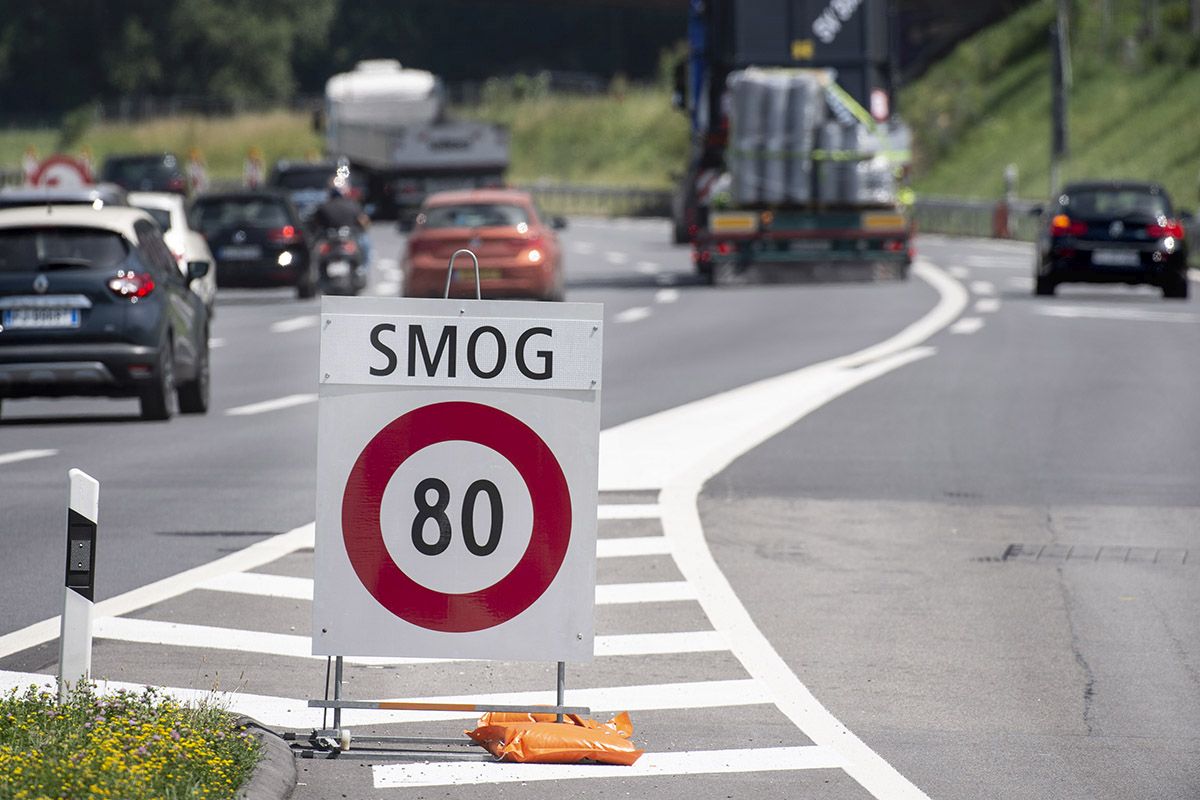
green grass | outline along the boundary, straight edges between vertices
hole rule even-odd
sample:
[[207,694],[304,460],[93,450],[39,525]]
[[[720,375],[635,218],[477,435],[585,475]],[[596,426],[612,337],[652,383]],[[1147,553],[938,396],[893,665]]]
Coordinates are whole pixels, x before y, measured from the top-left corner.
[[234,717],[222,709],[206,705],[182,705],[149,689],[139,694],[126,691],[101,696],[87,683],[73,688],[62,703],[50,693],[32,686],[23,693],[12,690],[0,697],[0,797],[18,800],[37,798],[119,798],[123,800],[214,800],[232,798],[257,765],[260,744],[254,736],[234,729]]
[[[1068,102],[1069,156],[1063,165],[1063,181],[1088,178],[1123,178],[1162,182],[1179,205],[1195,208],[1200,186],[1200,139],[1195,122],[1200,113],[1200,71],[1196,67],[1200,50],[1187,34],[1186,2],[1162,2],[1163,30],[1158,38],[1138,38],[1140,0],[1113,0],[1114,19],[1106,35],[1096,2],[1077,2],[1071,35],[1073,83]],[[913,180],[918,193],[993,198],[1003,193],[1003,168],[1013,162],[1019,170],[1019,195],[1042,200],[1049,194],[1050,146],[1050,64],[1046,32],[1054,17],[1053,0],[1038,0],[964,43],[901,94],[901,108],[913,128],[917,157]]]
[[[487,101],[476,107],[458,110],[460,115],[506,124],[512,131],[512,160],[509,179],[524,184],[542,179],[600,185],[668,188],[671,174],[682,170],[686,155],[687,117],[671,108],[668,92],[658,89],[632,88],[604,95],[579,97],[547,95],[517,99],[509,92],[491,92]],[[184,157],[193,146],[203,153],[212,179],[240,179],[248,148],[259,147],[268,166],[279,158],[301,159],[322,153],[323,139],[312,129],[309,115],[282,111],[242,115],[230,118],[176,117],[135,124],[104,123],[89,128],[68,152],[78,155],[85,146],[91,149],[96,165],[108,154],[162,150]],[[59,136],[55,130],[0,130],[0,167],[16,168],[26,147],[33,145],[42,156],[54,152]]]

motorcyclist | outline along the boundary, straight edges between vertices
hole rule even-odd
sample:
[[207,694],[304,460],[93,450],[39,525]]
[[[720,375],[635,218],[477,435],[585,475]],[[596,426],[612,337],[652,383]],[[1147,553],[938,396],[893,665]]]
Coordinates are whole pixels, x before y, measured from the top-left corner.
[[359,203],[348,196],[348,180],[339,175],[331,184],[328,198],[313,212],[312,220],[317,230],[349,228],[352,232],[363,256],[363,264],[370,265],[370,241],[367,232],[370,226],[370,219]]

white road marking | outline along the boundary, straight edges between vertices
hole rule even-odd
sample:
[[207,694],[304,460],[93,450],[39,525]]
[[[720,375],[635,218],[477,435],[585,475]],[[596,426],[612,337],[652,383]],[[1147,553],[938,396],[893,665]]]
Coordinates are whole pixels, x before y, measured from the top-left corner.
[[215,349],[220,348],[226,346],[227,342],[224,338],[210,338],[209,343],[210,349]]
[[319,323],[319,316],[315,315],[305,315],[275,322],[269,328],[272,333],[289,333],[317,326]]
[[616,314],[613,319],[617,323],[629,323],[642,320],[650,316],[652,312],[649,307],[633,307],[624,310]]
[[950,266],[946,271],[953,277],[961,280],[969,278],[970,272],[966,267],[960,266]]
[[986,297],[978,300],[974,306],[975,313],[993,313],[999,310],[1000,306],[1000,299],[992,297]]
[[990,269],[1026,269],[1030,266],[1028,259],[1022,254],[1013,254],[1008,257],[967,255],[964,262],[970,267]]
[[655,519],[661,518],[661,507],[656,504],[600,504],[598,508],[597,518],[601,520]]
[[295,394],[271,400],[231,408],[225,411],[225,415],[236,416],[243,416],[259,414],[317,402],[318,398],[316,394],[307,393],[303,394]]
[[631,557],[638,556],[671,554],[670,542],[663,536],[652,536],[650,537],[633,537],[603,538],[597,540],[597,558]]
[[649,275],[658,274],[661,270],[661,266],[655,262],[647,261],[639,261],[636,266],[636,270],[640,273]]
[[724,633],[735,655],[751,675],[770,688],[771,701],[814,743],[837,752],[845,761],[844,770],[873,796],[893,800],[927,799],[926,795],[859,739],[818,702],[755,624],[713,558],[706,541],[696,502],[703,485],[736,459],[833,400],[874,379],[935,353],[933,348],[918,346],[959,317],[970,299],[961,285],[922,259],[914,263],[913,274],[931,284],[941,295],[937,306],[925,316],[891,338],[865,350],[733,390],[609,429],[601,433],[600,490],[660,489],[663,524],[676,563],[686,580],[697,589],[701,606],[716,630]]
[[994,284],[988,281],[977,280],[971,282],[970,289],[974,294],[984,296],[990,296],[995,294],[995,288]]
[[521,764],[502,762],[467,762],[429,761],[414,763],[375,765],[373,771],[375,788],[409,788],[599,778],[627,778],[844,768],[844,762],[836,752],[826,747],[810,746],[651,753],[645,753],[631,766],[588,764]]
[[0,465],[12,464],[13,463],[57,455],[59,451],[55,449],[25,449],[27,450],[16,451],[0,454]]
[[610,251],[605,253],[606,260],[615,265],[623,264],[628,262],[629,256],[625,253],[614,251]]
[[984,321],[978,317],[963,317],[948,328],[950,334],[967,335],[975,333],[981,329],[984,325]]
[[1008,284],[1014,288],[1028,291],[1032,289],[1035,282],[1033,278],[1026,276],[1016,276],[1008,278]]
[[[314,523],[310,523],[275,536],[208,563],[146,585],[109,599],[97,602],[93,610],[96,617],[119,616],[180,595],[197,588],[211,578],[229,573],[248,571],[300,549],[314,547]],[[0,659],[10,655],[55,639],[60,635],[60,616],[54,616],[0,637]]]
[[400,269],[398,260],[390,258],[381,258],[375,260],[376,267],[380,272],[391,275],[399,274]]
[[670,288],[665,288],[657,291],[654,296],[654,302],[660,304],[676,302],[680,298],[680,293],[678,289]]
[[[216,576],[200,584],[197,589],[249,595],[311,601],[313,594],[313,579],[251,572],[245,572]],[[595,602],[600,605],[632,604],[694,600],[696,596],[694,588],[682,581],[610,584],[600,584],[595,587]]]
[[[567,688],[566,704],[588,706],[596,712],[727,708],[771,703],[769,693],[754,679],[729,680],[574,689]],[[160,687],[161,693],[182,702],[203,702],[251,716],[266,725],[300,729],[319,727],[322,723],[322,709],[307,707],[307,700],[256,694],[175,687]],[[348,727],[477,718],[479,713],[457,712],[400,711],[345,709],[342,714],[343,725]],[[543,690],[442,697],[415,697],[391,698],[408,702],[455,703],[486,705],[529,705],[554,703],[554,690]],[[55,689],[55,676],[38,673],[0,671],[0,693],[15,688],[22,691],[30,684]],[[110,694],[123,689],[141,694],[147,687],[142,684],[105,680],[103,675],[94,675],[100,694]]]
[[400,287],[399,282],[391,281],[383,281],[375,284],[373,293],[377,296],[391,297],[398,296]]
[[1188,277],[1194,282],[1200,282],[1200,269],[1193,268],[1189,268],[1188,273]]
[[579,241],[577,242],[573,242],[571,246],[574,251],[583,255],[588,255],[593,253],[597,250],[593,243],[584,241]]
[[1100,319],[1128,321],[1165,322],[1193,324],[1200,323],[1200,316],[1180,312],[1154,311],[1145,309],[1099,306],[1050,305],[1034,306],[1034,313],[1050,317]]
[[[312,640],[310,636],[269,632],[125,617],[103,617],[94,620],[93,631],[96,638],[173,647],[192,647],[322,661],[326,656],[312,654]],[[728,646],[720,633],[713,631],[694,631],[596,636],[594,642],[595,656],[615,656],[672,654],[728,650]],[[447,663],[462,659],[442,658],[413,658],[345,656],[344,661],[351,664],[382,665]]]

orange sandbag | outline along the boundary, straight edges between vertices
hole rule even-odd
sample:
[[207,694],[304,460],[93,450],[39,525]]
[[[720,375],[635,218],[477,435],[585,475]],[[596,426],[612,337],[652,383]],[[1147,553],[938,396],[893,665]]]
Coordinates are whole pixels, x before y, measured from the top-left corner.
[[520,763],[574,763],[585,760],[617,765],[632,765],[643,753],[626,738],[607,726],[588,719],[597,727],[591,727],[570,721],[562,723],[543,721],[483,725],[466,734],[498,759]]
[[[477,727],[530,722],[557,722],[557,716],[552,713],[487,712],[479,719]],[[606,723],[602,723],[592,719],[573,714],[564,715],[564,721],[583,727],[594,729],[607,728],[628,739],[632,734],[633,727],[630,715],[626,712],[621,712]]]

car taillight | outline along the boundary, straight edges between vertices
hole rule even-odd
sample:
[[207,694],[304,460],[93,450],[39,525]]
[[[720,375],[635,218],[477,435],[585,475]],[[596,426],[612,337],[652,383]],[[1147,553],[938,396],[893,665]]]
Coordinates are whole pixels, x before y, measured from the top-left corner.
[[107,286],[117,296],[135,301],[148,295],[155,289],[155,283],[149,273],[136,273],[131,270],[120,270],[115,277],[108,281]]
[[185,184],[183,179],[178,177],[173,177],[168,180],[167,186],[169,191],[176,192],[183,192],[185,189]]
[[1073,221],[1067,214],[1058,214],[1052,218],[1051,225],[1051,234],[1056,237],[1063,236],[1081,236],[1087,234],[1087,223],[1080,221]]
[[279,243],[288,244],[295,243],[299,238],[295,227],[291,225],[286,225],[280,228],[268,231],[267,236],[268,241]]
[[318,248],[320,255],[327,255],[332,250],[330,243],[326,242],[321,242]]
[[1179,222],[1175,220],[1161,220],[1160,222],[1151,224],[1147,226],[1147,232],[1150,237],[1155,239],[1159,239],[1167,237],[1172,237],[1179,240],[1184,238],[1185,231],[1183,225]]
[[358,253],[358,246],[356,242],[352,241],[347,241],[342,244],[342,248],[345,253],[351,255]]
[[733,252],[733,247],[732,243],[728,242],[721,242],[717,244],[717,252],[723,255],[727,255]]

